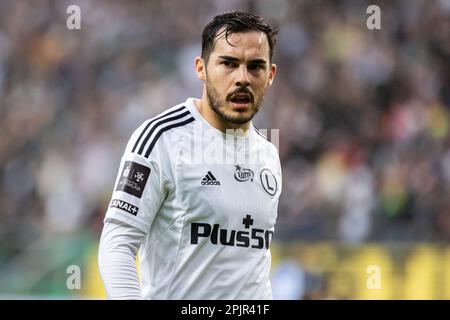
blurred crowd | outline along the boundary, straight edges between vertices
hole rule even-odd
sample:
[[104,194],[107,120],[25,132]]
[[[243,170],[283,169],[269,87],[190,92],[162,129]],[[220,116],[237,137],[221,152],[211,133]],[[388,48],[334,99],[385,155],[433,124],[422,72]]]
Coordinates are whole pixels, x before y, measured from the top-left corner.
[[[450,10],[450,0],[378,1],[300,1],[296,0],[256,1],[117,1],[43,1],[0,1],[0,264],[44,235],[88,233],[99,236],[124,147],[133,130],[145,120],[189,97],[201,97],[201,84],[194,74],[194,57],[200,54],[202,27],[216,14],[233,9],[249,10],[263,16],[280,29],[274,61],[278,66],[277,77],[254,123],[258,128],[279,129],[279,148],[284,178],[276,234],[278,240],[329,240],[356,243],[367,241],[450,241]],[[372,3],[381,7],[381,30],[368,30],[366,9]],[[81,8],[81,30],[68,30],[66,8],[73,3]]]

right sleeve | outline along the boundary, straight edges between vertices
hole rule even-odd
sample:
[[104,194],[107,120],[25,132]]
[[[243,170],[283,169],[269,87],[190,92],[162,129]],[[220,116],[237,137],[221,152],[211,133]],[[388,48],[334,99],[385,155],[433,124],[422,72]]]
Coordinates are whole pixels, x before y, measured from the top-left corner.
[[100,241],[98,259],[99,270],[105,287],[108,299],[142,299],[139,280],[135,261],[137,252],[145,235],[143,232],[126,224],[111,221],[104,224]]
[[116,220],[127,224],[137,228],[147,234],[153,221],[166,197],[168,180],[165,178],[163,166],[169,163],[161,149],[161,145],[157,142],[148,158],[144,156],[139,147],[145,140],[145,132],[148,122],[144,122],[133,134],[129,141],[122,157],[111,200],[104,219],[105,223],[111,220]]

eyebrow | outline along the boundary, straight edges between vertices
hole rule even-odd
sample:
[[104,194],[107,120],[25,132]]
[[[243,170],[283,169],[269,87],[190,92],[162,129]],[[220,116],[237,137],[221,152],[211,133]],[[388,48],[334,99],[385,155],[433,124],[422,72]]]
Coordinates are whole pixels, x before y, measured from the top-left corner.
[[[228,61],[235,62],[239,62],[239,59],[235,57],[224,55],[222,55],[218,57],[220,58]],[[254,59],[249,61],[250,64],[258,64],[263,65],[267,64],[266,60],[262,59]]]

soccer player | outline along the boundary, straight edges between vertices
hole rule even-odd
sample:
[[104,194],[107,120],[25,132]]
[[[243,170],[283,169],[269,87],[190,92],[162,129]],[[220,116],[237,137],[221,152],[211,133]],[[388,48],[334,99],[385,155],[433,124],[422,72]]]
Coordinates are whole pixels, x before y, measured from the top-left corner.
[[[99,268],[109,299],[273,299],[269,277],[271,258],[269,246],[273,236],[282,181],[278,150],[253,125],[251,120],[260,107],[267,89],[274,79],[276,68],[272,61],[276,32],[260,17],[245,12],[229,12],[217,16],[203,29],[201,57],[195,59],[195,69],[198,77],[204,84],[201,99],[189,98],[184,102],[143,123],[131,136],[122,158],[111,201],[107,210],[99,248]],[[135,259],[139,249],[141,284],[139,281]]]

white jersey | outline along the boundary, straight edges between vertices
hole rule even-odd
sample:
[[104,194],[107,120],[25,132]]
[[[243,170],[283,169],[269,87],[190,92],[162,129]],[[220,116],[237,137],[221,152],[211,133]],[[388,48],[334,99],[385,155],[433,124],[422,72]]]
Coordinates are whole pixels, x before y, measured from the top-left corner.
[[271,258],[269,247],[276,223],[278,202],[282,184],[280,163],[277,149],[251,125],[245,136],[226,134],[212,127],[201,115],[195,106],[193,98],[189,98],[186,102],[169,109],[158,116],[143,123],[133,134],[129,141],[121,161],[119,173],[105,220],[115,219],[142,230],[146,235],[139,252],[142,297],[146,299],[273,299],[269,277]]

